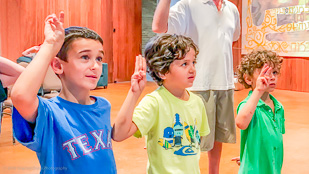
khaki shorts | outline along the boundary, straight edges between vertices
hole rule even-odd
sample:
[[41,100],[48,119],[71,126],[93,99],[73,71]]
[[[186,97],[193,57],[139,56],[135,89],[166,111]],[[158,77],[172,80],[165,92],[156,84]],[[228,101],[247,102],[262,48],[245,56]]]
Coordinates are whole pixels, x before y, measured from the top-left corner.
[[209,129],[210,127],[210,132],[206,137],[202,137],[200,146],[202,151],[208,151],[212,149],[215,141],[226,143],[236,143],[236,131],[233,106],[234,100],[234,89],[228,90],[218,90],[196,91],[191,91],[199,96],[203,99],[205,106],[208,119]]

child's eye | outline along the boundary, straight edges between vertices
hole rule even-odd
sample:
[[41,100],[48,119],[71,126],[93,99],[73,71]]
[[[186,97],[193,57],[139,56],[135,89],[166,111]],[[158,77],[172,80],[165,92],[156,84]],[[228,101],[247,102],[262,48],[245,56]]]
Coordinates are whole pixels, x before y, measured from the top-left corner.
[[89,58],[89,56],[85,55],[80,57],[83,59],[86,60],[90,59]]
[[193,61],[194,66],[197,62],[195,61]]
[[103,58],[102,57],[98,57],[95,59],[99,62],[102,62],[103,60]]
[[186,66],[187,64],[188,63],[184,63],[180,66]]
[[273,75],[278,75],[278,71],[273,71]]

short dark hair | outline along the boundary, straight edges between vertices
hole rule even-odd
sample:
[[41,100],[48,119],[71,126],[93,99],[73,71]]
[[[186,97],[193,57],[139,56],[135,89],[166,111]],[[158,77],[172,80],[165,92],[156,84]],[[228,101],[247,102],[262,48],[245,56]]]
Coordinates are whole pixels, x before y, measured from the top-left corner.
[[85,27],[72,26],[65,29],[65,37],[64,42],[60,50],[57,55],[57,57],[64,61],[67,61],[67,52],[69,48],[73,41],[79,38],[91,39],[99,41],[103,46],[103,39],[94,31]]
[[160,36],[156,36],[150,39],[150,41],[146,44],[145,49],[145,57],[147,64],[148,68],[148,72],[157,83],[160,87],[163,83],[163,79],[160,78],[160,74],[165,75],[169,70],[169,68],[172,62],[176,60],[183,59],[188,52],[189,52],[190,48],[194,49],[195,53],[195,57],[199,51],[197,46],[191,38],[180,35],[172,34],[174,35],[165,34]]

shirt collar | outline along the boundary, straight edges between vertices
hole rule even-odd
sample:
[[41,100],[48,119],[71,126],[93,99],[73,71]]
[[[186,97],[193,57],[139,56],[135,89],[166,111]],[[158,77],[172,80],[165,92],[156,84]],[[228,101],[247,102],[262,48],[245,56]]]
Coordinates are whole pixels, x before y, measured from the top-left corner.
[[[282,108],[282,106],[280,102],[274,97],[270,94],[269,93],[271,100],[272,100],[274,104],[275,110],[276,111]],[[262,107],[269,106],[261,99],[259,99],[257,106],[258,107]],[[252,94],[252,90],[250,91],[249,92],[247,99],[249,99],[249,98]]]
[[[206,4],[207,3],[211,3],[212,2],[213,4],[213,0],[202,0],[202,2]],[[226,0],[223,0],[223,4],[227,3],[226,2]]]

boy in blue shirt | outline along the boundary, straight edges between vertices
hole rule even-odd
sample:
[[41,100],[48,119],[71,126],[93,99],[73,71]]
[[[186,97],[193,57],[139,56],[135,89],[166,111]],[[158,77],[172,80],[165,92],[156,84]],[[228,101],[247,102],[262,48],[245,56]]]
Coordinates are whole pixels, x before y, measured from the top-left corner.
[[[17,80],[12,90],[12,100],[15,108],[13,114],[13,126],[16,138],[24,145],[36,152],[41,166],[41,173],[105,173],[112,174],[117,173],[112,147],[111,139],[118,136],[112,136],[112,129],[110,121],[110,103],[105,99],[101,97],[90,96],[90,90],[95,88],[101,74],[102,68],[102,60],[104,55],[103,48],[103,39],[96,33],[89,29],[81,27],[72,27],[65,30],[63,28],[64,15],[62,11],[58,19],[55,14],[50,15],[46,18],[44,32],[45,36],[45,40],[36,56]],[[51,66],[60,79],[62,84],[62,90],[58,96],[49,100],[42,99],[36,95],[49,65]],[[145,61],[141,56],[137,57],[135,72],[132,78],[132,85],[129,94],[139,95],[143,89],[146,81],[145,72]]]
[[[278,56],[275,52],[267,50],[258,50],[250,53],[243,58],[238,68],[238,76],[239,82],[243,84],[246,88],[251,88],[247,98],[240,103],[237,109],[236,126],[241,129],[240,162],[240,166],[239,173],[252,174],[260,173],[267,174],[279,174],[281,171],[283,160],[283,134],[285,133],[284,116],[284,110],[282,104],[278,101],[269,92],[273,92],[276,86],[282,62],[282,58]],[[233,159],[237,161],[237,158]]]

